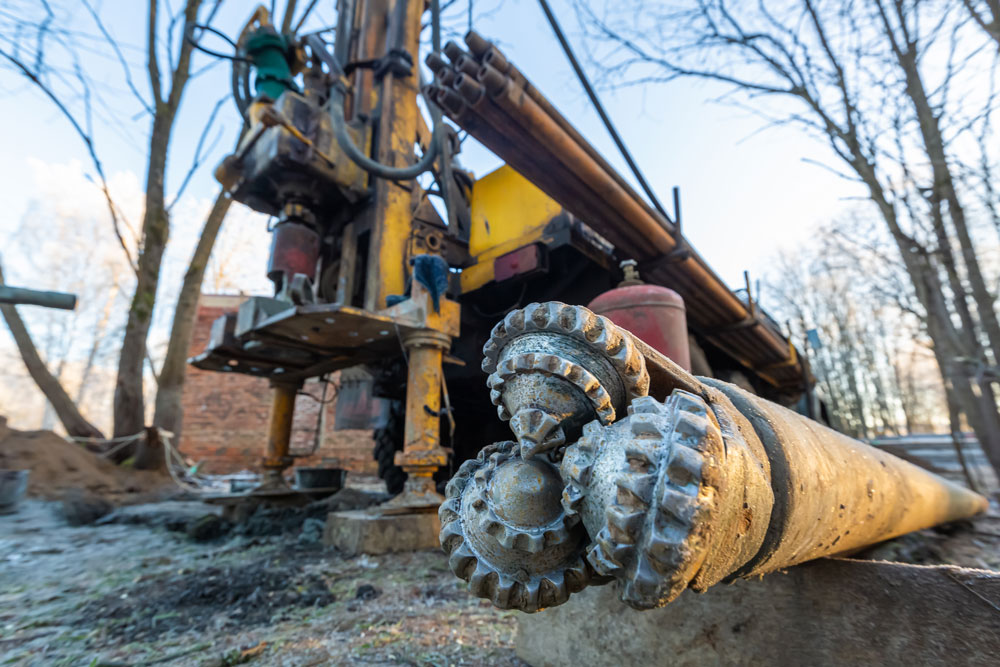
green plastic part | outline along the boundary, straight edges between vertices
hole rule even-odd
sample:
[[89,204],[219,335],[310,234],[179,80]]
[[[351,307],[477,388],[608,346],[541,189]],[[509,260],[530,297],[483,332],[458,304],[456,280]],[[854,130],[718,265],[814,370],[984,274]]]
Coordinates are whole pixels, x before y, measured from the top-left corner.
[[249,36],[246,43],[247,55],[256,71],[255,91],[258,96],[265,95],[275,101],[286,90],[299,91],[293,79],[288,61],[289,45],[285,38],[271,29],[261,29]]

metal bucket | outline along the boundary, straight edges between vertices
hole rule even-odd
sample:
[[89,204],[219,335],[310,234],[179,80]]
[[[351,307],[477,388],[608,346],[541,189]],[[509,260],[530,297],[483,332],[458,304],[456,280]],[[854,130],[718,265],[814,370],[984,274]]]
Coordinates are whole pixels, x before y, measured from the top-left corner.
[[300,467],[295,469],[295,487],[301,490],[339,490],[343,485],[346,474],[346,470],[338,468],[314,467]]
[[27,487],[30,471],[26,470],[0,470],[0,514],[14,512],[20,500],[24,497]]

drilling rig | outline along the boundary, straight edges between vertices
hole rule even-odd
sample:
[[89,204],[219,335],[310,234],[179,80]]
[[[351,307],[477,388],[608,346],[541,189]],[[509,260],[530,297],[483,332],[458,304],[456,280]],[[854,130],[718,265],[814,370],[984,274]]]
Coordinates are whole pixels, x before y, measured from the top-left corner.
[[[427,60],[435,78],[422,83],[418,59],[423,1],[349,0],[340,3],[332,48],[315,35],[300,37],[273,25],[266,9],[258,8],[238,38],[233,68],[233,95],[247,125],[237,149],[217,168],[217,176],[234,199],[275,218],[267,275],[276,285],[273,298],[253,298],[215,324],[209,346],[193,362],[198,368],[268,377],[275,394],[265,468],[277,475],[290,464],[288,442],[295,393],[305,379],[366,364],[383,396],[396,402],[393,450],[377,453],[392,491],[399,492],[401,477],[387,462],[406,472],[411,489],[426,489],[436,470],[475,455],[486,444],[508,436],[480,374],[481,351],[496,320],[514,308],[549,299],[585,305],[618,285],[625,261],[626,282],[648,281],[643,300],[666,325],[661,350],[702,374],[738,381],[761,395],[795,406],[811,382],[805,364],[777,326],[747,296],[731,292],[681,235],[678,207],[672,219],[648,204],[490,42],[470,31],[466,50],[451,41],[440,49],[433,40]],[[459,128],[505,158],[507,165],[477,180],[457,160]],[[635,308],[606,295],[604,309],[625,314]],[[518,110],[501,106],[516,98]],[[430,111],[425,121],[417,99]]]
[[[627,603],[644,608],[664,604],[689,585],[701,589],[727,577],[756,574],[982,510],[984,499],[821,427],[807,362],[746,290],[728,288],[682,235],[679,197],[668,214],[640,177],[642,197],[494,44],[475,32],[441,46],[438,0],[339,0],[332,45],[319,34],[301,35],[290,29],[294,2],[278,28],[265,8],[258,8],[234,43],[232,93],[246,124],[237,147],[215,173],[233,199],[275,218],[267,275],[275,285],[273,297],[255,297],[215,323],[207,349],[192,361],[199,368],[268,378],[273,394],[262,490],[284,488],[295,398],[304,380],[363,365],[374,378],[376,394],[395,402],[390,423],[378,434],[375,455],[394,497],[386,511],[427,516],[440,506],[441,538],[455,572],[498,606],[530,611],[560,603],[588,583],[619,579]],[[458,160],[460,130],[479,141],[507,163],[477,180]],[[830,491],[839,465],[862,480]],[[465,460],[443,498],[438,484]],[[847,539],[840,533],[859,520],[870,524]],[[913,510],[901,517],[892,504],[903,497]],[[430,44],[421,46],[421,24],[429,16]]]

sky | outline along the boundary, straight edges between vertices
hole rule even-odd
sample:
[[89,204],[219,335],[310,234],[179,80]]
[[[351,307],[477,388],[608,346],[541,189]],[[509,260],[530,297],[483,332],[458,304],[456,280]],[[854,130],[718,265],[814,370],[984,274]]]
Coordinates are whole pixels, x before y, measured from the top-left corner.
[[[762,130],[763,120],[743,110],[715,101],[726,88],[681,79],[665,85],[599,90],[607,110],[659,198],[669,206],[672,186],[680,186],[685,236],[728,284],[741,288],[744,269],[763,282],[774,277],[770,268],[779,249],[790,249],[807,240],[813,230],[854,205],[857,187],[807,160],[833,165],[827,148],[787,126]],[[111,302],[116,315],[106,322],[107,343],[101,343],[101,391],[88,389],[89,415],[102,424],[108,424],[115,354],[129,294],[101,289],[100,276],[122,275],[121,258],[84,144],[49,100],[17,73],[0,65],[0,201],[0,253],[10,285],[80,292],[78,313],[21,308],[44,355],[61,348],[74,378],[91,348],[94,328]],[[191,69],[202,72],[188,85],[174,132],[166,179],[168,199],[172,201],[189,168],[205,123],[219,99],[223,100],[205,146],[210,147],[172,211],[170,236],[149,344],[153,360],[163,358],[176,293],[206,213],[218,190],[211,170],[234,146],[241,122],[229,95],[228,64],[198,53]],[[133,225],[140,222],[149,118],[124,82],[122,65],[99,37],[82,4],[67,0],[61,20],[79,32],[82,67],[93,84],[95,144],[115,197]],[[633,180],[569,65],[535,0],[474,0],[473,27],[499,47],[628,180]],[[265,270],[269,241],[265,217],[236,204],[227,217],[203,290],[262,294],[270,291]],[[99,0],[95,3],[109,33],[117,40],[139,93],[148,96],[144,50],[145,4],[131,0]],[[18,419],[21,427],[35,428],[45,402],[26,378],[10,338],[0,334],[0,412]],[[590,61],[584,35],[567,0],[553,0],[552,6],[589,73],[596,79],[600,64]],[[212,25],[235,38],[256,4],[244,0],[225,0]],[[502,165],[500,160],[473,140],[465,141],[460,159],[479,177]],[[468,1],[460,0],[446,13],[446,26],[457,40],[467,28]],[[333,25],[335,0],[320,0],[306,25],[307,31]],[[47,53],[71,80],[65,57],[50,43]],[[205,45],[224,52],[226,44],[216,39]],[[15,5],[32,8],[33,0],[10,0]],[[66,98],[77,109],[79,99]]]
[[[830,162],[826,148],[790,127],[761,130],[763,120],[730,105],[714,101],[726,88],[682,79],[668,84],[600,91],[606,108],[662,202],[669,202],[671,187],[680,186],[686,236],[723,278],[738,287],[745,269],[757,276],[765,272],[777,246],[792,247],[847,206],[846,199],[857,193],[854,185],[803,159]],[[18,225],[32,201],[53,193],[32,163],[63,165],[77,161],[85,173],[91,170],[81,141],[48,100],[10,71],[0,71],[0,139],[5,157],[0,163],[0,194],[6,206],[0,222],[0,244]],[[474,29],[499,43],[504,52],[623,174],[632,178],[584,93],[534,0],[479,1],[474,4]],[[109,174],[129,175],[142,187],[147,120],[122,84],[121,67],[112,57],[86,59],[88,75],[106,87],[104,95],[115,110],[95,117],[98,150]],[[167,180],[168,191],[175,190],[188,168],[207,113],[228,90],[227,67],[217,66],[191,83],[178,120]],[[101,11],[110,32],[120,41],[140,91],[145,92],[141,35],[145,18],[144,3],[121,0],[106,0]],[[216,188],[210,170],[233,145],[239,122],[230,100],[220,109],[218,144],[188,185],[185,195],[194,200],[213,198]],[[252,3],[228,0],[214,24],[234,37],[251,9]],[[500,160],[483,148],[466,141],[461,158],[465,166],[481,176],[500,165]],[[569,3],[557,0],[552,5],[580,56],[587,52],[582,32]],[[333,24],[333,0],[320,0],[309,22],[310,27]],[[201,220],[174,220],[174,238],[193,237]],[[452,29],[465,31],[467,5],[459,2],[448,15]],[[195,59],[195,70],[212,61],[199,53]],[[254,223],[245,233],[258,234],[262,229]],[[598,64],[583,60],[593,76]],[[213,41],[212,48],[225,49],[222,41]]]

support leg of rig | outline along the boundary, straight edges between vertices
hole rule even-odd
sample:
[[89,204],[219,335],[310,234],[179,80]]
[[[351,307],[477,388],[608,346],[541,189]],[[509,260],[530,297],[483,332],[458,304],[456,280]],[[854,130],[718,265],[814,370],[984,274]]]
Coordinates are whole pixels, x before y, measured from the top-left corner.
[[300,387],[298,383],[290,383],[272,382],[272,406],[270,411],[268,437],[265,455],[262,460],[262,467],[264,471],[264,477],[261,488],[285,487],[283,473],[292,463],[290,452],[290,445],[296,395]]
[[372,554],[437,548],[441,524],[436,510],[444,499],[436,490],[433,476],[438,468],[447,464],[448,451],[441,447],[440,432],[443,352],[450,346],[450,336],[430,329],[409,334],[403,341],[407,351],[408,373],[403,451],[397,453],[396,461],[409,475],[402,494],[386,503],[366,511],[335,512],[328,515],[323,541],[346,555],[362,553]]
[[450,345],[450,336],[434,330],[423,330],[409,335],[403,340],[407,353],[408,371],[403,451],[397,453],[395,463],[405,470],[408,476],[403,493],[388,504],[391,508],[421,510],[436,510],[444,498],[436,491],[433,476],[437,470],[447,464],[448,451],[441,446],[440,435],[443,353]]

